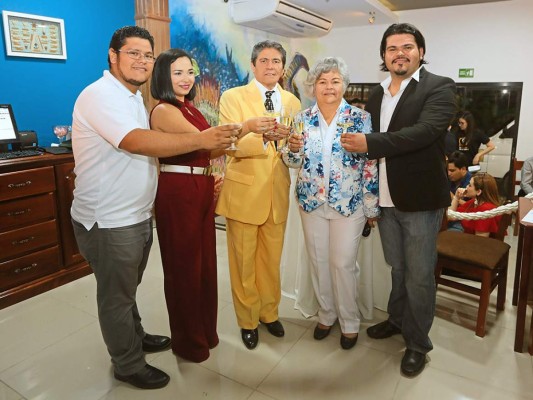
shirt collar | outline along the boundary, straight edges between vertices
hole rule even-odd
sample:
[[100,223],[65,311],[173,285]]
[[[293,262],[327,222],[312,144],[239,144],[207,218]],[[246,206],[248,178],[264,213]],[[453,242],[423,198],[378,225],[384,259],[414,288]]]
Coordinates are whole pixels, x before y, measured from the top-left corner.
[[[421,65],[410,77],[402,81],[401,86],[402,89],[406,87],[406,86],[410,81],[411,79],[415,79],[418,83],[420,80],[420,70],[422,67]],[[390,73],[389,75],[385,80],[381,82],[381,86],[382,86],[384,90],[388,90],[389,87],[392,80]]]
[[[339,114],[340,111],[346,109],[348,105],[348,104],[344,98],[343,98],[340,103],[337,109],[336,113]],[[319,111],[318,105],[316,101],[315,103],[311,108],[311,113],[313,114],[317,114]]]
[[268,89],[258,81],[255,79],[253,80],[257,87],[260,91],[263,98],[266,98],[266,91],[274,91],[275,93],[279,93],[278,84],[272,89]]
[[107,79],[118,88],[122,91],[124,91],[129,96],[135,97],[141,100],[142,102],[142,95],[139,89],[135,92],[137,93],[133,93],[127,88],[112,74],[108,70],[104,70],[103,75],[104,78]]

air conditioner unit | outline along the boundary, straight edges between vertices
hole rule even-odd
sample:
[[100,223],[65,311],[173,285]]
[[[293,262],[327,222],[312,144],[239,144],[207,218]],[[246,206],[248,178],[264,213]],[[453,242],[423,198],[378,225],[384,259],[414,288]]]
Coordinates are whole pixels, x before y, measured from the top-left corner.
[[317,37],[322,36],[328,33],[332,26],[332,21],[325,17],[284,0],[230,0],[230,15],[235,23],[287,37]]

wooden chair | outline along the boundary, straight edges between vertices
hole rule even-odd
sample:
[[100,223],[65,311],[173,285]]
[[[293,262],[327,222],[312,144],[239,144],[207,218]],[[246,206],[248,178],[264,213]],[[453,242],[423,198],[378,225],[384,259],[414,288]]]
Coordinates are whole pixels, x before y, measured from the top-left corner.
[[[475,335],[485,337],[485,324],[490,295],[493,290],[498,286],[496,310],[503,310],[506,296],[506,288],[509,252],[510,246],[503,241],[508,226],[511,218],[511,214],[502,214],[499,224],[499,231],[491,237],[484,237],[452,231],[441,231],[438,235],[437,242],[438,258],[435,273],[436,284],[445,286],[479,296],[479,303]],[[462,279],[481,282],[481,287],[472,286],[443,276],[443,269],[449,270],[459,273]]]
[[[520,188],[521,178],[518,178],[520,172],[523,166],[524,161],[520,161],[513,157],[512,183],[512,192],[510,197],[513,201],[517,201],[518,197],[517,192],[517,185],[519,190]],[[514,224],[513,235],[516,236],[518,235],[518,230],[519,226],[518,215],[517,211],[513,212],[514,220]]]

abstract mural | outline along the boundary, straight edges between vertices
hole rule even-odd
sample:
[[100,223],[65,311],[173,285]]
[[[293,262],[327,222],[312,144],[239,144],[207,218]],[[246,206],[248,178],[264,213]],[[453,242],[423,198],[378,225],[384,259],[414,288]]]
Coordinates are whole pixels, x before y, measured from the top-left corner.
[[[301,99],[303,104],[310,104],[310,99],[304,98],[304,94],[301,89],[301,80],[306,77],[297,73],[309,71],[308,59],[301,53],[291,53],[290,39],[235,25],[231,20],[228,14],[228,5],[222,1],[210,0],[197,1],[191,0],[169,0],[171,47],[181,48],[188,52],[197,62],[201,73],[197,79],[197,93],[195,104],[208,120],[210,124],[214,125],[218,123],[218,101],[221,94],[226,90],[233,87],[247,84],[253,77],[250,71],[250,56],[253,45],[260,41],[268,39],[280,42],[287,51],[287,63],[284,76],[280,84],[287,90],[291,91]],[[300,77],[298,83],[296,76]]]

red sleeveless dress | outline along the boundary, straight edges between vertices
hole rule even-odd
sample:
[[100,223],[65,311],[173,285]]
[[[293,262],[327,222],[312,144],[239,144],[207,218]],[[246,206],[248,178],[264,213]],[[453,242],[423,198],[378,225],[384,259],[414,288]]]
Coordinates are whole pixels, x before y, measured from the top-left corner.
[[[155,202],[155,217],[164,274],[164,288],[169,318],[173,353],[190,361],[201,362],[209,358],[209,349],[214,348],[219,342],[216,330],[217,314],[217,276],[214,201],[214,178],[209,176],[167,172],[161,172]],[[209,151],[195,151],[182,155],[159,159],[161,164],[203,167],[209,166]],[[210,127],[201,113],[187,100],[178,107],[186,119],[201,131]]]

